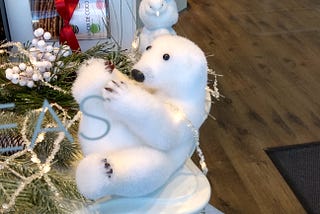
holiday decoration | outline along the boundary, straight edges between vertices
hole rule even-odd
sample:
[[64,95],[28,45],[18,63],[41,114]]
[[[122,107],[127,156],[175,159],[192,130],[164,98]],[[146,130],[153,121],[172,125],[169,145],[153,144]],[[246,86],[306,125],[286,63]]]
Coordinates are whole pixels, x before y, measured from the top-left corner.
[[[19,122],[18,126],[14,131],[5,129],[0,129],[0,146],[1,150],[0,159],[0,190],[1,194],[0,201],[0,212],[11,213],[59,213],[72,211],[72,208],[83,206],[85,200],[78,192],[71,176],[61,170],[71,166],[73,161],[80,158],[80,153],[77,144],[72,144],[64,139],[64,132],[52,133],[43,133],[39,134],[36,140],[34,149],[30,147],[31,143],[29,140],[35,126],[36,118],[40,112],[45,111],[43,108],[31,111],[27,115],[23,116],[15,114],[5,114],[1,113],[1,118],[4,123],[8,120]],[[64,109],[56,104],[51,105],[56,108],[64,115],[62,120],[71,133],[75,133],[75,127],[70,128],[79,118],[79,114],[75,116],[72,120],[67,120],[68,115]],[[54,121],[46,115],[44,127],[55,127]],[[21,151],[2,150],[23,145]],[[65,200],[69,201],[67,204]]]
[[[101,39],[110,38],[111,34],[110,19],[110,13],[109,0],[79,0],[73,12],[69,23],[67,23],[67,12],[71,14],[72,6],[73,1],[49,0],[29,0],[33,26],[34,29],[41,28],[51,32],[53,39],[59,40],[60,32],[62,32],[62,44],[69,41],[72,38],[67,34],[73,34],[69,31],[66,35],[66,29],[70,25],[75,35],[78,40],[87,39]],[[77,45],[75,50],[79,50]],[[63,40],[65,37],[67,40]],[[61,13],[61,16],[58,14]]]
[[42,105],[45,98],[50,102],[56,102],[63,107],[77,111],[78,107],[71,94],[70,88],[76,76],[76,70],[83,61],[91,57],[103,58],[110,60],[124,73],[128,74],[132,65],[131,61],[124,52],[114,50],[120,49],[110,42],[100,43],[84,52],[73,54],[68,46],[64,45],[60,46],[46,40],[51,37],[49,32],[46,32],[41,28],[34,30],[35,38],[30,42],[23,44],[19,42],[7,42],[0,45],[0,72],[0,103],[4,103],[15,102],[17,111],[22,112],[38,108]]
[[64,21],[64,25],[60,31],[59,39],[60,37],[60,43],[63,44],[66,42],[71,48],[74,51],[78,51],[80,50],[80,46],[73,30],[72,26],[70,25],[70,21],[75,10],[78,4],[79,0],[55,0],[55,6],[57,11]]
[[136,37],[132,45],[134,50],[139,50],[140,52],[144,52],[154,39],[159,36],[169,34],[175,35],[176,33],[172,27],[178,20],[178,13],[177,6],[175,0],[141,0],[139,7],[139,16],[144,26],[137,31]]
[[70,24],[72,25],[78,39],[97,39],[101,38],[103,39],[111,37],[110,15],[110,11],[109,0],[79,0],[78,6],[74,12],[71,21],[70,19]]
[[[32,43],[29,49],[29,52],[25,51],[24,52],[28,58],[29,62],[22,62],[19,64],[12,67],[8,67],[5,71],[6,78],[14,84],[18,84],[21,86],[26,86],[30,88],[34,87],[36,82],[40,81],[45,82],[50,82],[51,78],[56,78],[56,74],[60,71],[59,67],[61,67],[63,63],[60,59],[63,55],[65,57],[70,55],[71,53],[69,46],[65,45],[59,48],[46,43],[47,40],[51,39],[51,34],[48,32],[44,32],[43,28],[39,28],[34,31],[35,38],[32,41]],[[20,49],[20,52],[24,48],[18,43],[14,44]],[[54,65],[56,69],[51,69]]]
[[54,39],[58,39],[60,31],[63,26],[63,20],[59,15],[56,10],[55,5],[55,0],[29,0],[31,12],[33,29],[35,30],[39,28],[41,28],[46,29],[46,30],[51,32],[52,36]]
[[81,154],[77,140],[78,122],[81,116],[78,105],[74,100],[71,94],[71,87],[76,75],[76,71],[82,62],[92,57],[101,58],[109,61],[126,75],[131,69],[131,60],[112,43],[99,43],[85,52],[73,54],[68,46],[56,44],[50,41],[51,34],[40,28],[34,31],[35,38],[30,42],[24,44],[17,42],[4,42],[0,44],[0,165],[0,213],[69,213],[84,206],[89,202],[78,192],[72,172],[73,164],[80,158]]
[[[72,52],[70,46],[53,42],[51,33],[39,28],[34,31],[34,39],[24,44],[17,42],[0,42],[0,213],[70,213],[92,203],[90,199],[94,199],[107,195],[136,196],[146,194],[162,186],[195,150],[200,158],[200,166],[205,174],[207,170],[205,160],[199,145],[198,129],[209,113],[211,101],[210,95],[218,100],[220,96],[217,85],[217,74],[206,66],[206,61],[202,51],[189,40],[176,36],[162,36],[156,39],[140,59],[131,57],[136,55],[123,51],[112,42],[98,43],[85,52]],[[206,88],[207,72],[215,78],[211,82],[213,89]],[[76,161],[80,161],[75,178],[73,168]],[[161,17],[162,9],[154,11],[156,17]],[[100,30],[98,26],[91,26],[94,31]],[[80,137],[82,153],[78,141]]]
[[74,97],[80,105],[83,113],[79,128],[79,138],[84,156],[77,168],[76,179],[79,190],[86,198],[95,199],[109,195],[117,195],[131,197],[145,195],[164,185],[173,173],[181,167],[192,154],[196,148],[201,158],[200,162],[203,172],[207,171],[203,156],[198,146],[199,142],[198,129],[207,117],[210,106],[210,98],[209,93],[206,89],[207,81],[207,63],[204,53],[191,41],[183,37],[168,35],[164,35],[154,40],[151,45],[141,58],[133,67],[132,76],[136,81],[131,80],[116,69],[112,69],[110,63],[100,59],[92,59],[84,63],[80,68],[72,89]]

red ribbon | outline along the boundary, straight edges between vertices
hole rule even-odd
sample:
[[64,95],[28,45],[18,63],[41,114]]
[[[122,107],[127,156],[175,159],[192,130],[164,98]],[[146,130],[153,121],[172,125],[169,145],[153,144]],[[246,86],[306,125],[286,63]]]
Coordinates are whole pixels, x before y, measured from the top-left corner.
[[60,32],[60,42],[61,44],[65,44],[65,43],[70,46],[71,50],[76,51],[80,51],[80,46],[71,26],[70,23],[69,23],[72,17],[74,11],[78,4],[79,0],[55,0],[55,6],[57,11],[64,21],[64,24]]

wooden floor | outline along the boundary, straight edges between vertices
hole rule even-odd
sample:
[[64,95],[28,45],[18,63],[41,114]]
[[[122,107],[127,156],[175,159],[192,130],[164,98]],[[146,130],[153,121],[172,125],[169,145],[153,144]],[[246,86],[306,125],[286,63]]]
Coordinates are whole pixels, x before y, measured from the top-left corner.
[[209,0],[188,0],[189,7],[180,14],[179,21],[175,28],[178,34],[186,37],[192,40],[202,48],[208,57],[209,66],[224,76],[219,81],[221,93],[226,97],[215,104],[211,112],[216,117],[216,121],[208,119],[201,129],[201,142],[210,172],[208,177],[212,185],[212,195],[210,203],[217,208],[226,213],[264,214],[275,213],[297,214],[306,213],[288,186],[264,151],[266,148],[294,144],[300,144],[320,140],[320,0],[225,0],[221,1]]

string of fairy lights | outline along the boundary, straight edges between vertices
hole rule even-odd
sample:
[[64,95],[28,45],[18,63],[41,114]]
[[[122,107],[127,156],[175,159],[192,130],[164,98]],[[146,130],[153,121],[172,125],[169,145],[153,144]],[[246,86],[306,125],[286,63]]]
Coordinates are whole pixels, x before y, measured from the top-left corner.
[[[48,111],[48,109],[39,108],[28,112],[25,117],[20,132],[24,142],[24,149],[21,150],[7,157],[4,161],[0,161],[0,171],[5,169],[21,180],[13,193],[8,193],[0,182],[0,188],[6,197],[7,201],[0,205],[0,213],[7,212],[11,210],[15,205],[17,198],[29,184],[38,179],[43,178],[56,198],[62,204],[63,199],[59,191],[48,175],[52,167],[54,158],[59,150],[61,143],[65,137],[65,132],[59,132],[53,143],[53,148],[45,160],[41,161],[37,153],[29,146],[33,143],[27,137],[27,126],[32,114],[37,114]],[[56,74],[60,72],[59,68],[63,66],[59,60],[60,57],[65,56],[71,53],[69,47],[65,46],[58,48],[53,47],[45,42],[51,38],[47,32],[37,29],[35,32],[35,38],[31,43],[34,49],[28,50],[19,42],[11,42],[0,44],[0,51],[4,51],[9,47],[16,47],[18,53],[23,55],[30,59],[32,70],[27,65],[23,64],[10,68],[6,72],[6,78],[14,84],[31,88],[40,83],[62,93],[70,93],[58,87],[51,85],[49,82]],[[38,169],[34,173],[29,176],[23,175],[16,170],[9,166],[12,161],[28,153],[30,154],[30,161],[36,164]],[[199,158],[199,163],[203,173],[207,174],[208,170],[203,152],[200,147],[199,136],[199,132],[192,124],[184,114],[184,112],[178,109],[191,131],[194,139],[195,149]],[[57,103],[54,103],[49,105],[59,110],[62,114],[62,123],[67,130],[78,121],[81,119],[81,113],[79,110],[71,120],[66,110]],[[212,88],[207,88],[209,94],[213,97],[218,100],[221,95],[218,90],[218,83],[217,78],[219,75],[209,68],[208,74],[213,75],[214,79],[212,84]],[[45,138],[46,133],[40,133],[37,137],[35,144],[41,144]],[[45,124],[46,128],[56,126],[53,123]],[[7,63],[1,63],[0,68],[8,67]],[[121,37],[120,41],[122,42],[122,28],[121,30]],[[49,72],[52,67],[57,68]],[[120,21],[122,27],[122,18]],[[213,117],[208,112],[209,116]],[[124,2],[129,5],[127,1]]]
[[[60,148],[61,143],[65,137],[65,132],[59,132],[57,137],[53,143],[53,148],[51,152],[46,159],[42,162],[34,151],[30,146],[32,142],[27,138],[27,124],[32,114],[42,112],[46,112],[49,108],[39,108],[31,111],[26,115],[20,132],[25,144],[25,148],[21,151],[17,152],[10,156],[4,161],[0,161],[0,170],[7,169],[21,180],[17,188],[13,194],[7,198],[11,199],[1,205],[0,212],[5,212],[11,209],[15,204],[15,202],[19,194],[23,191],[26,186],[35,180],[43,178],[48,185],[50,189],[54,194],[57,200],[62,202],[59,192],[47,174],[51,169],[55,155],[56,155]],[[11,161],[22,156],[26,154],[26,153],[30,153],[31,155],[30,161],[38,165],[38,171],[28,177],[26,177],[10,167],[9,165]],[[54,103],[49,106],[57,108],[63,114],[62,123],[68,129],[77,121],[79,121],[81,117],[81,113],[80,111],[70,120],[66,119],[69,117],[65,109],[56,103]],[[37,138],[35,144],[41,143],[44,139],[46,133],[40,133]],[[45,125],[47,128],[55,125],[50,123]],[[7,193],[0,183],[0,187],[3,191],[5,195]]]
[[[59,192],[47,174],[51,169],[52,162],[57,152],[59,151],[61,143],[65,137],[65,133],[60,131],[53,144],[53,148],[51,152],[44,162],[41,161],[36,153],[30,148],[31,142],[27,137],[27,124],[31,115],[35,113],[46,112],[48,109],[39,108],[31,111],[26,115],[20,132],[25,143],[24,149],[10,156],[4,161],[0,161],[0,170],[7,169],[16,176],[21,179],[21,181],[14,193],[10,196],[10,200],[2,204],[0,210],[1,212],[5,212],[11,209],[15,204],[16,199],[26,186],[32,182],[37,179],[43,178],[50,188],[57,200],[62,202],[63,200],[60,196]],[[13,160],[25,154],[26,153],[30,153],[32,162],[37,164],[38,168],[37,172],[28,177],[26,177],[15,170],[9,167],[9,163]],[[191,131],[194,139],[195,146],[195,150],[199,158],[199,162],[202,172],[206,175],[208,171],[204,155],[200,147],[199,136],[199,132],[187,118],[183,111],[176,107],[172,106],[183,118],[187,124]],[[65,109],[56,103],[50,104],[50,106],[56,108],[62,112],[62,124],[68,129],[77,121],[81,120],[81,114],[80,110],[71,120],[66,119],[69,117]],[[217,99],[221,96],[218,90],[217,85],[217,81],[216,79],[218,75],[213,71],[211,71],[211,75],[215,75],[215,79],[213,85],[213,89],[206,87],[211,96],[215,97]],[[37,138],[35,144],[41,143],[45,137],[45,133],[40,133]],[[8,194],[7,193],[0,183],[0,187],[4,192],[4,194]],[[55,125],[50,123],[46,125],[47,128]],[[56,90],[59,90],[55,87],[52,87]],[[211,102],[210,98],[207,102]]]

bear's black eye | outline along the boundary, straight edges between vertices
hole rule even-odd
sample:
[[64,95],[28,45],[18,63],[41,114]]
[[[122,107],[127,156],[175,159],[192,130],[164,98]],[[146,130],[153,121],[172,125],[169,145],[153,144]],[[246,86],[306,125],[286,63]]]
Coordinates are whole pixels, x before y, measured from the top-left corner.
[[146,47],[146,50],[149,50],[153,47],[150,45]]
[[163,59],[167,61],[168,60],[170,59],[170,55],[168,54],[164,54],[163,57]]

